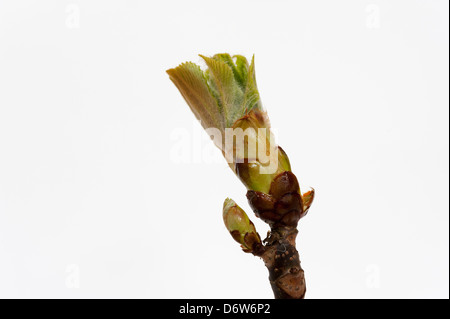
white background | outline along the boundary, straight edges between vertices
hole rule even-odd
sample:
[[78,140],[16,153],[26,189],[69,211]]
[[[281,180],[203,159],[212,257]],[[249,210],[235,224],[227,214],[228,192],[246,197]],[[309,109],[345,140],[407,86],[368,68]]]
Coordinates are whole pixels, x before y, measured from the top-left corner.
[[[288,152],[294,171],[303,185],[314,186],[318,194],[309,215],[301,221],[298,245],[306,275],[309,298],[449,298],[449,194],[448,1],[438,1],[348,1],[107,1],[57,0],[25,1],[1,0],[0,5],[0,297],[87,298],[273,298],[263,262],[241,251],[222,225],[221,211],[223,200],[229,195],[250,213],[243,185],[238,181],[200,127],[164,71],[186,60],[201,62],[198,53],[209,55],[220,52],[255,56],[258,85],[280,145]],[[265,224],[253,218],[262,236],[268,230]]]

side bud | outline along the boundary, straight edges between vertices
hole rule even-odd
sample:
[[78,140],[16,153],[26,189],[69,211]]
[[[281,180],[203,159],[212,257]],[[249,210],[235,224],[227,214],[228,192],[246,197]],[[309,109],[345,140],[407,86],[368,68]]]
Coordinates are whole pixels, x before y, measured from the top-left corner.
[[234,240],[238,242],[241,246],[244,252],[253,253],[257,253],[262,246],[260,237],[256,230],[254,225],[248,217],[246,213],[231,199],[227,198],[224,203],[223,208],[223,217],[224,223],[227,229],[230,233]]

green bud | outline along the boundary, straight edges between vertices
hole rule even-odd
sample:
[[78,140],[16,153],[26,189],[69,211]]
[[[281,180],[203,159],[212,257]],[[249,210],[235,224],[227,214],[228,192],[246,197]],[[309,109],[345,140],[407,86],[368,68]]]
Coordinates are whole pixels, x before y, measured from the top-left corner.
[[246,187],[249,190],[260,191],[258,192],[268,193],[270,189],[270,186],[274,177],[273,174],[261,174],[261,170],[265,167],[258,163],[236,163],[235,169],[237,175]]
[[236,174],[240,179],[248,190],[258,191],[268,194],[272,183],[277,176],[282,173],[287,171],[291,171],[289,159],[286,154],[281,147],[277,147],[278,159],[278,167],[276,172],[271,173],[267,166],[262,164],[258,162],[246,163],[235,163],[235,170]]
[[[284,150],[275,144],[274,137],[270,130],[270,126],[269,121],[265,112],[258,110],[253,110],[243,117],[237,120],[233,126],[233,135],[242,142],[238,143],[228,144],[225,150],[229,160],[232,159],[235,165],[232,168],[248,190],[259,191],[259,192],[268,193],[270,189],[272,181],[281,173],[291,170],[289,159]],[[229,136],[227,140],[232,140]]]
[[224,223],[226,227],[232,236],[237,242],[241,244],[242,249],[246,252],[253,252],[257,245],[262,243],[259,235],[256,230],[254,225],[248,217],[246,213],[231,199],[227,198],[224,203],[223,208],[223,217]]

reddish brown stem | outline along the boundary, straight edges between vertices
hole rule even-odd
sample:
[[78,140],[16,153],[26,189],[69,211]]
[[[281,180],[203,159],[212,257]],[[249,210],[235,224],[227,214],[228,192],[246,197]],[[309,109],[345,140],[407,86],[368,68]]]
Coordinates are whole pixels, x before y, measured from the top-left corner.
[[304,299],[306,291],[306,285],[304,276],[304,272],[300,265],[299,253],[296,249],[295,240],[298,232],[297,229],[291,227],[273,228],[264,242],[267,243],[255,254],[261,257],[269,271],[269,280],[276,299]]

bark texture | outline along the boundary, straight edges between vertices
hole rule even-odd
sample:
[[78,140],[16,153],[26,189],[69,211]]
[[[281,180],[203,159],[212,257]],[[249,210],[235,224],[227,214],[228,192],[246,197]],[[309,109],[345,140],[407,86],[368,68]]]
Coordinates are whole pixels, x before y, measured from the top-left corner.
[[269,236],[266,240],[265,250],[261,257],[269,271],[269,280],[276,299],[302,299],[305,297],[306,289],[305,279],[298,252],[295,245],[295,240],[297,233],[297,229],[276,229],[271,231]]

